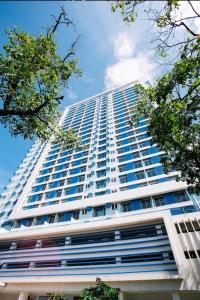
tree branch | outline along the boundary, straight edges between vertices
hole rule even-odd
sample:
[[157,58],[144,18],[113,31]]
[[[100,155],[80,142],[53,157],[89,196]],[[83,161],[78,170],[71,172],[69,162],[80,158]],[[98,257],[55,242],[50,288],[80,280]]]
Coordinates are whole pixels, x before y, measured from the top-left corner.
[[200,16],[200,15],[194,8],[190,0],[188,0],[188,2],[192,9],[196,14],[199,18]]
[[66,55],[63,59],[63,63],[64,62],[71,56],[74,55],[75,51],[75,47],[77,43],[80,38],[80,34],[73,43],[70,49]]
[[47,32],[47,37],[49,37],[53,35],[56,31],[59,25],[62,24],[66,24],[67,26],[72,25],[73,25],[73,21],[68,18],[67,15],[66,11],[65,11],[63,6],[60,6],[61,10],[60,14],[59,15],[57,19],[54,15],[53,17],[55,21],[55,24],[48,29]]

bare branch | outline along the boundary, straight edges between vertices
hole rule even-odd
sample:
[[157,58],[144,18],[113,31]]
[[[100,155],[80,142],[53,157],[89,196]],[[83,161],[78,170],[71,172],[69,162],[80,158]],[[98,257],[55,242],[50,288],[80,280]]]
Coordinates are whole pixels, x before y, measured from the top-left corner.
[[192,4],[190,0],[188,0],[188,2],[192,9],[196,14],[199,18],[200,16],[200,14],[195,10],[193,5]]
[[63,62],[64,62],[71,56],[75,54],[75,49],[76,45],[80,38],[80,34],[73,43],[70,48],[68,52],[64,58],[63,57]]
[[53,35],[56,31],[59,25],[64,24],[68,26],[71,25],[73,25],[73,21],[67,17],[67,14],[63,6],[60,6],[61,10],[61,11],[58,17],[56,18],[53,14],[52,17],[54,18],[55,24],[48,29],[47,32],[47,37],[49,37]]

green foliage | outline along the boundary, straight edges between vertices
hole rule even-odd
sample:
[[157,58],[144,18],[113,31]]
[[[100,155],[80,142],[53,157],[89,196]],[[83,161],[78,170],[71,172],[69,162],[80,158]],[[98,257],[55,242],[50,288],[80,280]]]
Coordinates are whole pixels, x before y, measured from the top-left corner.
[[63,293],[57,292],[53,293],[48,293],[47,296],[48,296],[48,300],[67,300],[67,296]]
[[83,290],[82,295],[83,300],[118,300],[120,291],[119,289],[113,288],[106,284],[99,278],[97,278],[96,281],[96,285],[95,287],[87,288]]
[[153,137],[153,142],[158,144],[161,150],[165,151],[167,155],[163,159],[165,170],[167,172],[173,169],[180,171],[180,178],[188,183],[193,185],[197,191],[200,191],[200,105],[199,95],[200,93],[200,71],[199,67],[200,55],[200,39],[192,42],[182,48],[180,60],[175,63],[173,69],[157,80],[155,85],[150,84],[146,87],[139,84],[136,85],[136,92],[139,98],[135,113],[139,116],[144,115],[150,118],[149,132]]
[[[60,56],[55,34],[58,26],[66,22],[67,27],[71,24],[66,17],[66,13],[63,9],[56,21],[55,26],[48,28],[46,34],[42,33],[37,36],[34,36],[24,31],[13,29],[7,31],[8,43],[2,47],[5,50],[0,53],[0,122],[3,126],[8,128],[11,134],[15,136],[20,134],[25,138],[32,138],[37,137],[43,140],[47,140],[52,134],[57,134],[61,135],[61,129],[56,125],[59,114],[59,105],[63,98],[61,94],[63,88],[66,87],[70,79],[73,75],[80,76],[81,72],[78,66],[78,60],[75,54],[74,43],[68,50],[64,57]],[[68,140],[72,135],[70,132],[65,139]]]
[[[149,0],[119,0],[121,1],[116,1],[112,3],[112,10],[113,12],[120,11],[124,22],[131,23],[135,22],[138,15],[137,10],[138,7],[144,4],[148,4]],[[169,20],[171,20],[173,10],[181,5],[180,4],[180,0],[170,0],[166,1],[162,1],[166,3],[162,12],[157,16],[156,21],[158,27],[165,27],[167,24]],[[148,12],[149,12],[153,9],[149,8]],[[144,12],[146,12],[147,11],[144,7]]]
[[64,131],[62,130],[58,127],[55,132],[55,136],[54,143],[58,143],[58,142],[62,144],[63,149],[67,149],[78,148],[86,149],[85,145],[83,145],[79,137],[75,132],[73,129],[68,129],[70,130]]
[[[162,2],[162,9],[159,10],[156,6],[152,9],[153,2],[133,0],[135,1],[120,1],[113,5],[113,11],[120,11],[124,22],[131,22],[131,16],[137,14],[139,5],[144,7],[143,12],[145,12],[156,25],[157,37],[152,41],[156,46],[157,53],[163,58],[167,56],[170,48],[175,48],[177,56],[176,62],[172,65],[171,70],[166,73],[153,84],[149,84],[145,87],[140,84],[136,84],[135,89],[139,100],[130,125],[135,125],[137,122],[137,118],[143,115],[150,118],[149,132],[153,137],[152,142],[157,143],[160,149],[166,152],[166,156],[162,158],[166,173],[174,169],[180,171],[180,175],[179,179],[181,179],[192,185],[196,191],[200,192],[200,127],[199,122],[200,102],[199,98],[200,86],[200,70],[199,66],[200,56],[200,43],[199,34],[188,20],[196,20],[200,18],[200,14],[195,10],[191,1],[186,1],[192,12],[190,16],[186,17],[176,16],[175,10],[179,9],[181,2],[180,0],[168,0]],[[172,43],[173,38],[176,38],[176,28],[183,27],[185,34],[181,41],[180,36]],[[144,9],[149,6],[148,10]]]

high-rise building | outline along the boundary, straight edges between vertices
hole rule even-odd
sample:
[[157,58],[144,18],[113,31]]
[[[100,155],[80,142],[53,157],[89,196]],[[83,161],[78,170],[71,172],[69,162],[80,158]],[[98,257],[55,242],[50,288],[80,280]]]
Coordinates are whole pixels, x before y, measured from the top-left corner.
[[77,149],[66,149],[57,141],[51,140],[44,145],[36,141],[3,193],[0,202],[1,206],[0,221],[0,300],[45,300],[48,292],[58,291],[65,292],[70,300],[79,299],[82,289],[93,285],[97,276],[110,285],[121,289],[121,300],[197,300],[200,296],[200,223],[199,200],[197,196],[189,191],[186,183],[176,181],[178,173],[174,171],[165,175],[160,159],[164,154],[157,145],[151,143],[151,138],[147,132],[149,119],[142,118],[135,126],[130,126],[130,119],[134,114],[134,108],[137,98],[134,93],[134,83],[132,83],[97,95],[67,107],[59,121],[64,131],[72,127],[80,136],[86,147]]

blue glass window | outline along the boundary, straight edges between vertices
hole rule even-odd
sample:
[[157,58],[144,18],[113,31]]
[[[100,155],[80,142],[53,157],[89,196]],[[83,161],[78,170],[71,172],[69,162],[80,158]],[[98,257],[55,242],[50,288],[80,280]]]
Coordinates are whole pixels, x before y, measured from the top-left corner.
[[52,172],[52,168],[47,168],[49,169],[41,170],[40,173],[42,175],[47,174]]
[[106,169],[99,171],[97,171],[97,177],[101,177],[106,176]]
[[96,187],[97,189],[106,187],[106,180],[101,180],[96,182]]
[[126,163],[128,164],[120,165],[119,167],[119,171],[122,172],[130,170],[134,169],[133,168],[133,163]]
[[67,156],[69,157],[66,157],[62,158],[57,161],[58,164],[63,163],[67,161],[70,161],[71,157]]
[[81,159],[76,161],[75,161],[71,163],[72,166],[76,166],[87,163],[87,159]]
[[150,169],[145,172],[147,172],[147,176],[150,177],[156,176],[156,174],[155,169]]
[[62,190],[55,190],[50,192],[49,192],[45,194],[46,199],[52,199],[50,198],[60,197],[62,193]]
[[145,174],[144,171],[139,171],[141,172],[136,172],[135,175],[137,180],[144,179],[145,178]]
[[56,166],[55,169],[57,171],[68,168],[69,166],[69,164],[61,164],[63,165]]
[[77,174],[83,172],[87,171],[86,170],[86,167],[81,167],[77,168],[71,169],[69,173],[71,174],[69,175]]
[[51,162],[44,163],[43,166],[44,168],[52,166],[55,164],[55,161],[51,161]]
[[65,181],[66,180],[60,180],[56,181],[49,183],[49,188],[53,188],[63,186]]
[[42,184],[44,185],[39,185],[32,188],[32,192],[37,192],[42,191],[46,188],[46,184]]
[[79,193],[83,191],[83,185],[81,185],[77,186],[70,187],[66,189],[65,190],[65,194],[68,195],[76,193]]
[[99,169],[100,168],[106,166],[106,160],[102,161],[101,161],[97,163]]
[[41,183],[47,181],[48,181],[50,176],[42,176],[44,177],[40,177],[36,179],[37,183]]
[[85,175],[81,175],[83,176],[77,176],[70,178],[67,179],[67,183],[70,184],[78,183],[79,182],[83,182],[85,178]]
[[62,172],[56,173],[52,175],[52,178],[55,179],[59,178],[64,177],[67,175],[67,171]]
[[42,195],[44,194],[35,194],[37,195],[33,195],[29,197],[27,202],[29,203],[32,202],[40,201],[42,199]]

